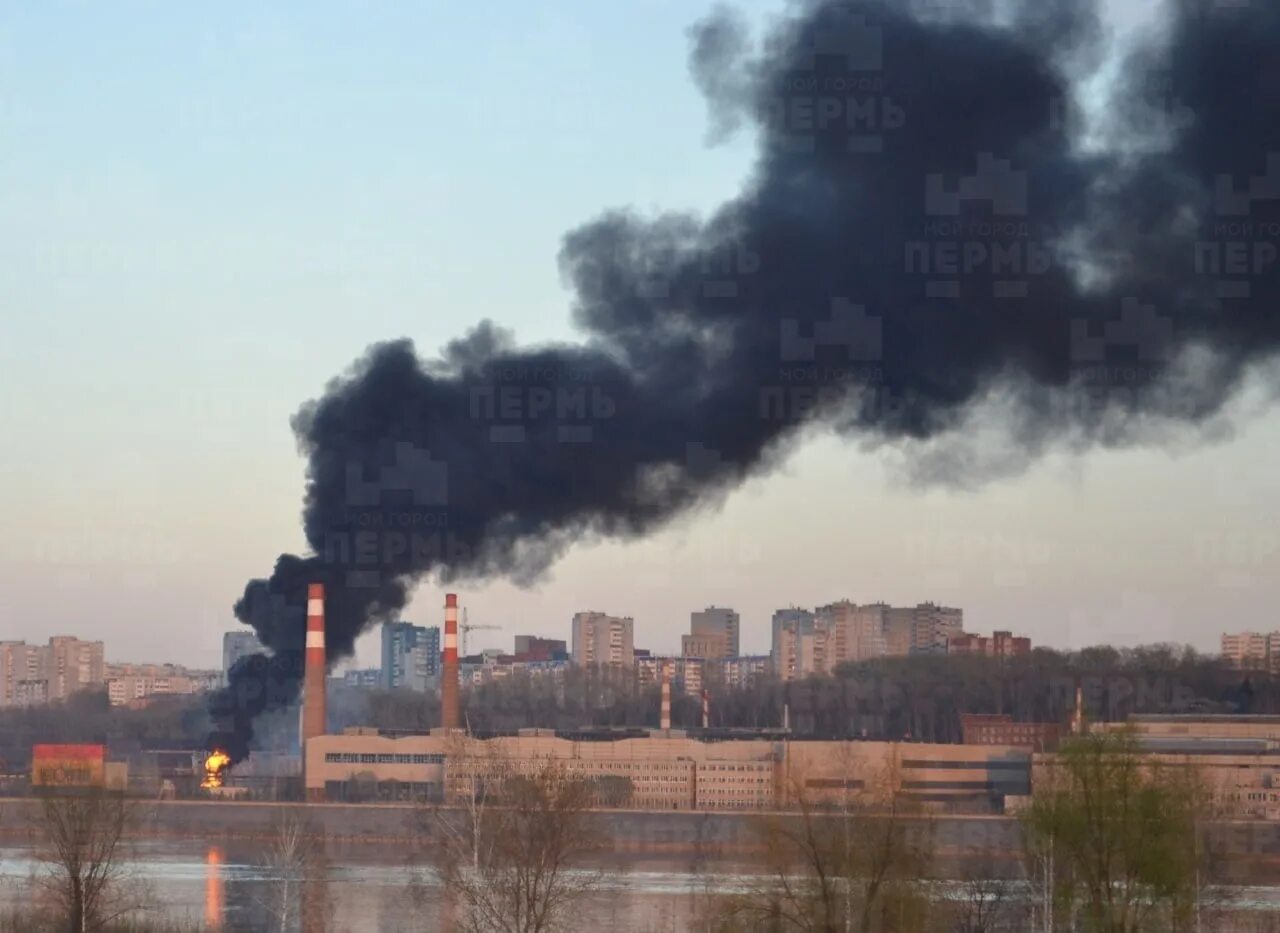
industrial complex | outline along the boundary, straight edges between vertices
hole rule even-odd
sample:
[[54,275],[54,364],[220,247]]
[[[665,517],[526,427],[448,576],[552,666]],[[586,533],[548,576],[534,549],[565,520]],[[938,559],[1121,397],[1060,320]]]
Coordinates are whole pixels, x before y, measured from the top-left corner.
[[[964,814],[1001,814],[1022,807],[1035,784],[1051,775],[1062,735],[1085,728],[1080,705],[1073,723],[1020,722],[1007,715],[963,714],[961,743],[799,740],[786,727],[747,729],[712,727],[704,692],[700,728],[671,728],[672,684],[701,687],[701,668],[690,674],[689,659],[643,655],[633,661],[644,682],[661,685],[658,718],[649,728],[520,729],[508,734],[473,734],[460,719],[459,599],[447,593],[439,652],[440,725],[412,733],[385,733],[361,725],[329,733],[324,585],[314,582],[308,589],[304,676],[299,718],[299,747],[293,752],[255,752],[237,765],[220,749],[139,751],[122,760],[103,745],[40,745],[33,750],[30,782],[35,788],[97,783],[148,796],[298,799],[317,804],[407,801],[464,804],[498,781],[552,767],[567,777],[589,781],[597,807],[659,811],[764,811],[810,805],[823,807],[876,806],[898,799],[919,810]],[[1163,766],[1194,769],[1210,791],[1216,813],[1243,819],[1280,820],[1280,716],[1144,715],[1122,723],[1098,723],[1093,729],[1132,728],[1148,760]],[[926,604],[904,611],[876,605],[822,610],[837,622],[812,626],[798,609],[776,622],[784,646],[792,634],[827,631],[840,644],[845,616],[853,630],[876,633],[883,618],[915,636],[914,650],[933,652],[950,637],[964,637],[957,612]],[[629,620],[588,612],[575,619],[575,654],[602,655],[631,648]],[[739,621],[735,612],[713,607],[696,615],[688,645],[736,661]],[[547,650],[523,652],[543,664],[565,645],[546,641]]]

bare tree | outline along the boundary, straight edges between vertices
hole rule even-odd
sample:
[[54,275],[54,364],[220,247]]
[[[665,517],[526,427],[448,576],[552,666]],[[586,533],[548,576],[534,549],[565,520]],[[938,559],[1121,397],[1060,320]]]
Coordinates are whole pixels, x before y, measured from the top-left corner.
[[946,928],[952,933],[1009,933],[1026,931],[1032,919],[1031,912],[1023,897],[1027,885],[1005,878],[1001,878],[990,860],[980,860],[968,868],[960,885],[959,895],[952,903]]
[[461,754],[448,758],[454,773],[447,782],[454,807],[437,808],[430,814],[431,856],[455,915],[454,924],[460,930],[509,933],[547,933],[568,928],[571,908],[602,882],[601,873],[584,868],[585,857],[600,847],[598,835],[588,821],[594,788],[589,781],[569,775],[562,766],[550,760],[522,773],[469,738]]
[[930,847],[926,833],[908,820],[914,811],[900,791],[893,764],[868,783],[869,794],[852,796],[847,785],[836,799],[820,799],[809,793],[802,774],[792,774],[789,797],[795,812],[764,817],[760,831],[768,870],[741,894],[728,896],[719,903],[712,926],[725,930],[758,929],[835,933],[854,930],[868,933],[885,929],[901,933],[922,927],[929,907],[914,885],[927,865]]
[[304,918],[304,911],[322,911],[325,900],[322,883],[325,868],[322,843],[318,839],[314,828],[298,807],[286,806],[277,810],[271,824],[265,850],[259,862],[270,878],[264,894],[256,899],[269,918],[270,926],[283,933],[299,925]]
[[137,825],[141,817],[135,806],[121,794],[101,788],[90,788],[75,793],[42,795],[33,821],[37,840],[35,856],[40,866],[34,879],[39,889],[71,933],[100,930],[147,905],[143,885],[127,868],[126,837]]

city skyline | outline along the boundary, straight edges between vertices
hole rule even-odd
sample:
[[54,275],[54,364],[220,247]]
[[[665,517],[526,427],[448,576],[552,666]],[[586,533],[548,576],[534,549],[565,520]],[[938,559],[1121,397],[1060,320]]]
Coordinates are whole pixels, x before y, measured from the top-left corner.
[[0,217],[0,437],[0,926],[17,930],[445,929],[945,931],[1270,929],[1280,915],[1280,524],[1280,0],[683,0],[374,4],[345,0],[200,6],[47,0],[0,15]]
[[[372,342],[407,334],[429,355],[479,319],[494,318],[529,342],[578,339],[555,258],[563,233],[612,206],[708,211],[738,190],[755,162],[749,133],[708,148],[705,105],[687,74],[685,29],[713,5],[658,2],[641,11],[535,10],[519,41],[494,33],[481,13],[453,9],[359,17],[328,6],[310,15],[239,11],[214,32],[174,9],[125,36],[108,11],[78,12],[70,30],[51,7],[14,15],[0,62],[13,101],[0,118],[8,137],[27,140],[11,166],[25,181],[2,235],[15,271],[0,328],[0,388],[28,402],[0,413],[5,436],[27,438],[23,455],[0,462],[0,515],[23,532],[0,542],[0,635],[34,640],[93,614],[125,657],[142,657],[161,639],[184,664],[215,653],[245,579],[261,574],[281,550],[305,547],[297,522],[304,472],[287,421]],[[908,604],[922,590],[997,627],[1063,646],[1169,640],[1213,650],[1216,618],[1264,612],[1280,594],[1280,539],[1258,503],[1277,500],[1280,422],[1262,385],[1253,384],[1227,418],[1144,447],[1049,453],[1030,465],[976,425],[981,448],[903,445],[872,450],[810,435],[793,442],[780,468],[638,542],[578,541],[532,591],[499,579],[467,588],[473,616],[529,631],[624,593],[625,609],[664,640],[679,637],[683,606],[731,601],[757,634],[776,604],[818,592]],[[464,101],[419,92],[465,74],[475,100],[503,101],[515,135],[495,137]],[[914,488],[909,479],[929,462],[956,466],[955,486]],[[421,586],[404,617],[429,624],[442,587]],[[1110,3],[1109,18],[1127,28],[1142,17],[1132,4]],[[991,481],[966,488],[974,458],[990,468]],[[460,48],[485,49],[483,69],[458,57]],[[766,21],[776,3],[747,4],[752,21]],[[376,633],[358,642],[360,662],[376,653]],[[98,143],[85,148],[70,128],[92,133]],[[352,83],[334,86],[333,58]],[[502,275],[487,274],[497,256],[509,260]],[[81,412],[74,428],[57,415]],[[149,336],[142,357],[133,334]],[[98,80],[105,61],[116,80]]]

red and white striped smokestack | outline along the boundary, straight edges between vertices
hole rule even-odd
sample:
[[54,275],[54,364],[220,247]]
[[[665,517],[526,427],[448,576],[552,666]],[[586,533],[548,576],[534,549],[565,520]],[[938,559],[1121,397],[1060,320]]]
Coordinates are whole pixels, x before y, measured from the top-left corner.
[[445,623],[443,639],[441,683],[441,704],[442,726],[447,730],[460,728],[459,703],[459,682],[457,641],[458,631],[456,594],[446,594],[445,613]]
[[667,731],[671,729],[671,702],[669,670],[667,664],[662,663],[662,685],[660,719],[660,730]]
[[[306,759],[307,740],[324,735],[327,729],[326,704],[325,589],[322,583],[311,583],[308,590],[302,729],[304,763]],[[323,796],[323,790],[307,788],[308,799]]]

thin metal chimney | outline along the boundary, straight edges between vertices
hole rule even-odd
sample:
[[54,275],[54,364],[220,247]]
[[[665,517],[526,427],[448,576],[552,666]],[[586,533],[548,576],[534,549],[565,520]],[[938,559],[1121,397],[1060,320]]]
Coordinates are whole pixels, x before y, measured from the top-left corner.
[[451,593],[446,595],[441,677],[441,724],[447,730],[454,730],[460,728],[459,703],[459,678],[457,644],[458,630],[457,607],[457,595]]
[[[304,774],[308,740],[325,734],[327,730],[326,699],[325,586],[321,583],[311,583],[308,588],[307,617],[302,722]],[[323,800],[323,788],[313,788],[307,787],[306,798],[310,802]]]

